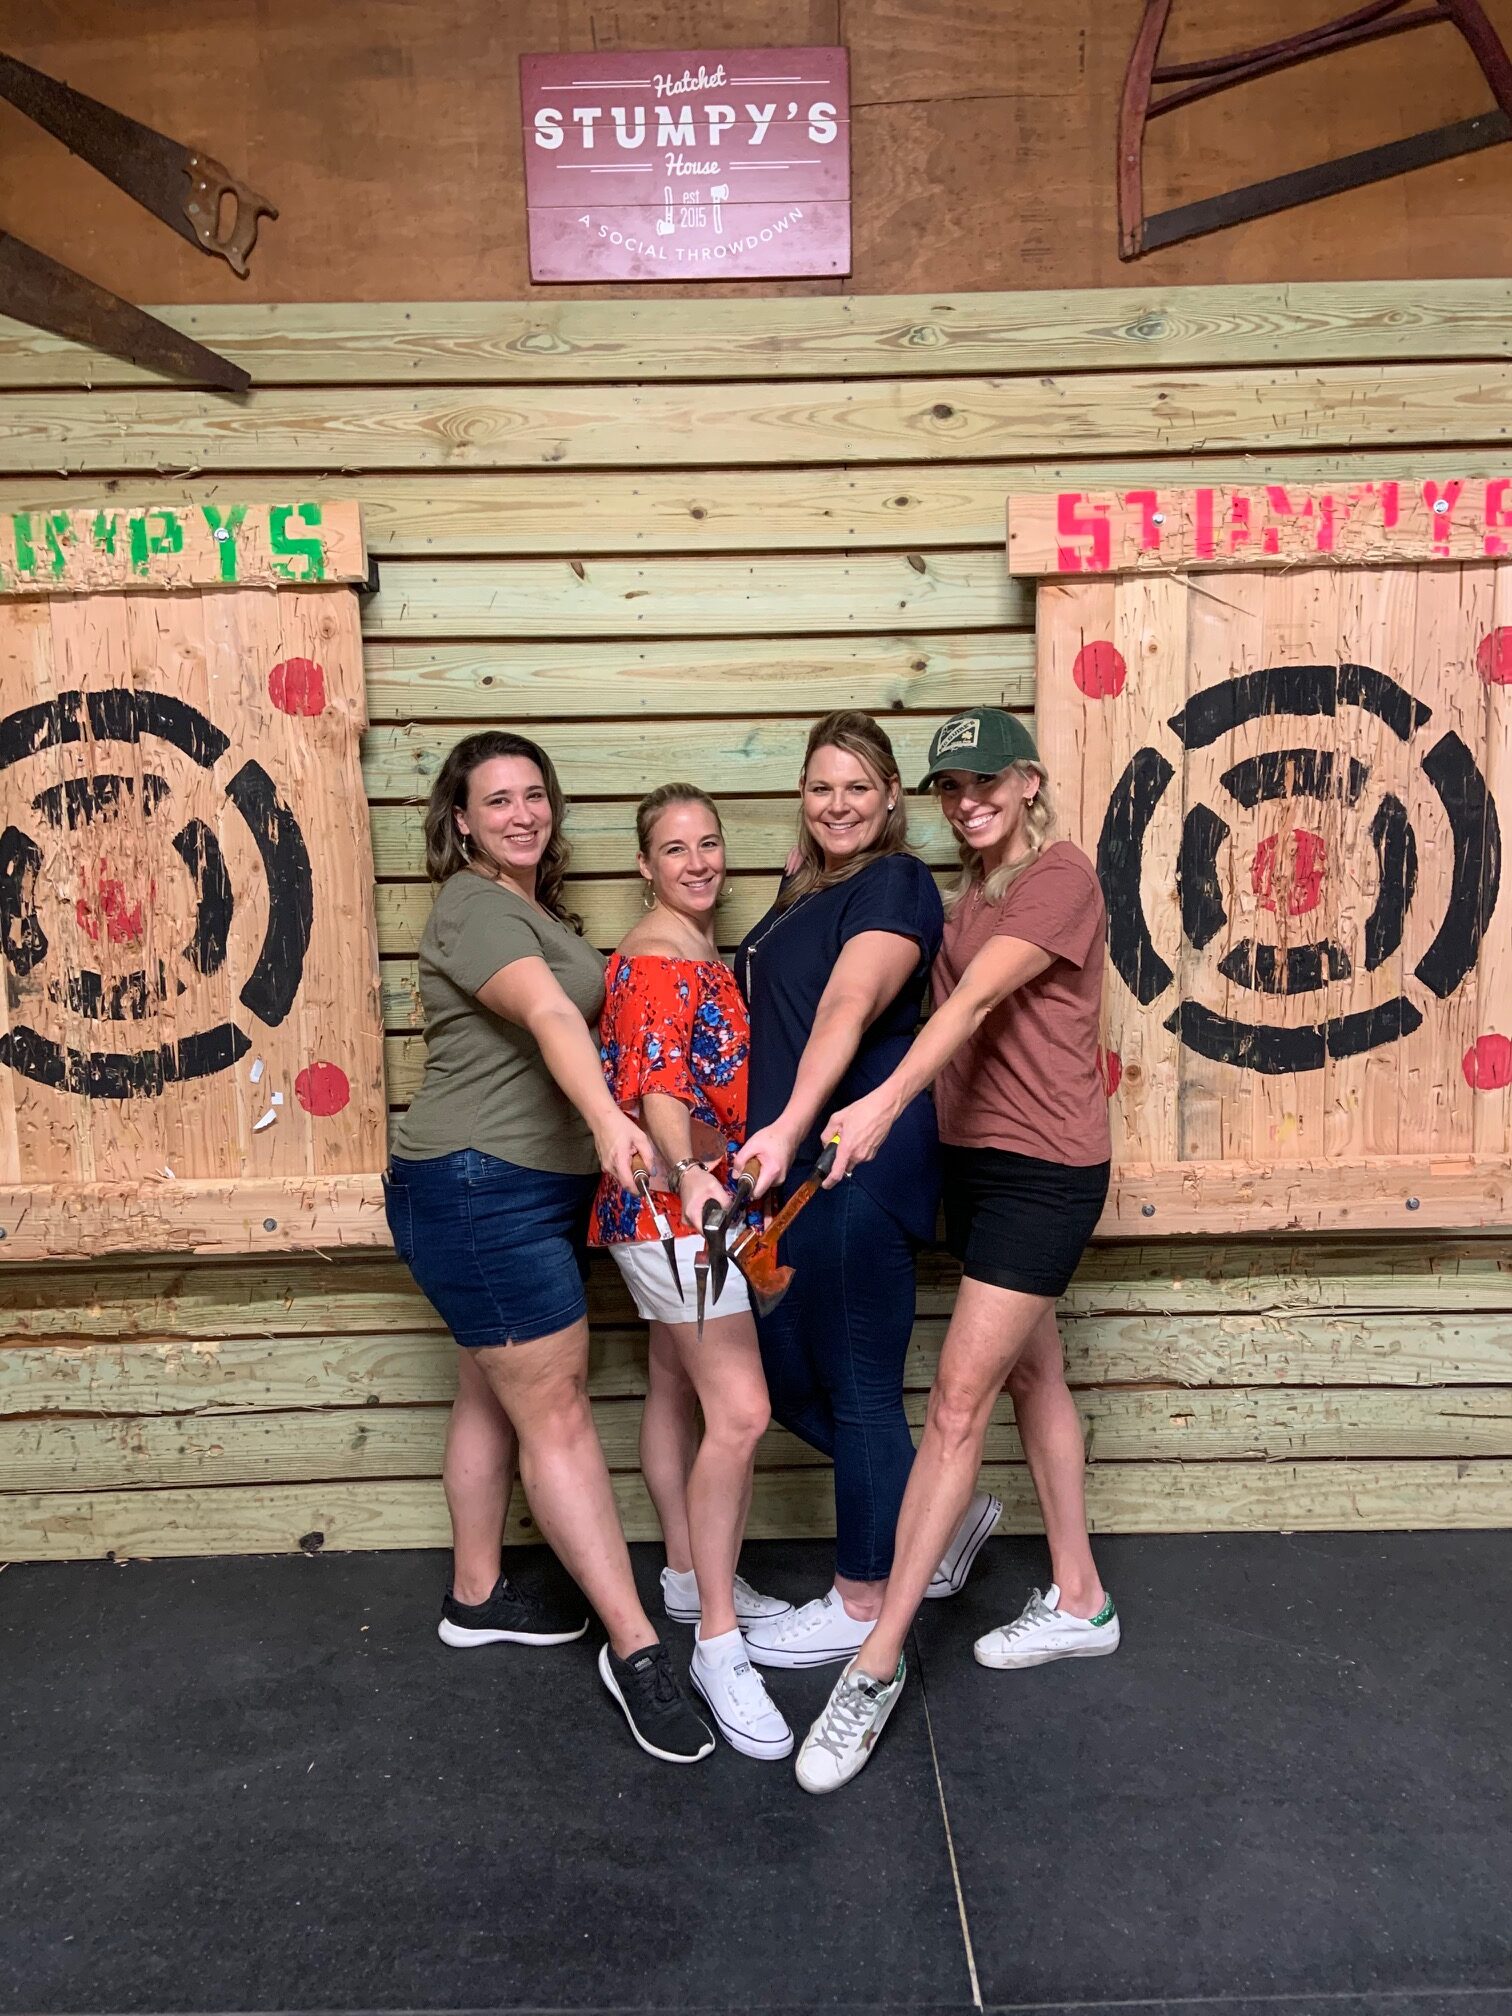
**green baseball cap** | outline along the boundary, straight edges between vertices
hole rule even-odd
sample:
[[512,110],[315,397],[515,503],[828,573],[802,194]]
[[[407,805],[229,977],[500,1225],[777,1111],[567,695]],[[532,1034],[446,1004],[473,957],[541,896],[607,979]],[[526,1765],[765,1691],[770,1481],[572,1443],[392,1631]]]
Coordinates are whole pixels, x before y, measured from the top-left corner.
[[939,773],[958,769],[982,776],[993,776],[1017,762],[1040,762],[1033,736],[1020,718],[999,709],[984,707],[965,710],[946,721],[934,735],[928,754],[928,768],[918,788],[925,790]]

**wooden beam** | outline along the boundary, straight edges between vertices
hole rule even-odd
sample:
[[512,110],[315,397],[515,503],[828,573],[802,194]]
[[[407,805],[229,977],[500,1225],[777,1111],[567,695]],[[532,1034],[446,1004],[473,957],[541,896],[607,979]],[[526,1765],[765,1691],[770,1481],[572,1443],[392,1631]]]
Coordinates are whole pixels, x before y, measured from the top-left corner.
[[533,720],[668,717],[683,721],[692,712],[720,712],[726,694],[738,691],[742,715],[818,716],[842,701],[884,717],[905,709],[945,713],[974,703],[1024,709],[1034,704],[1033,635],[986,629],[967,633],[820,636],[797,639],[760,636],[668,641],[627,637],[565,643],[516,642],[510,637],[470,643],[367,640],[364,655],[370,719],[377,723],[471,718],[516,725]]
[[[364,606],[365,638],[599,638],[625,640],[642,636],[745,636],[763,639],[786,634],[1025,628],[1033,622],[1032,590],[1007,575],[1001,549],[968,552],[804,555],[750,559],[688,558],[419,563],[397,562],[382,567],[379,592]],[[712,685],[687,695],[717,712],[729,699]]]
[[[237,304],[156,307],[150,311],[248,371],[259,385],[603,381],[935,374],[941,369],[992,372],[1319,362],[1359,358],[1442,359],[1506,355],[1510,297],[1504,280],[1345,282],[903,296],[645,301]],[[161,384],[153,373],[4,318],[0,323],[0,389]]]
[[[1323,455],[1305,450],[1219,455],[1143,454],[1138,460],[1016,461],[721,470],[697,473],[666,470],[389,473],[342,475],[341,493],[361,505],[367,549],[385,559],[435,560],[468,557],[886,549],[932,550],[995,545],[1002,537],[1004,502],[1009,495],[1070,490],[1129,492],[1156,480],[1179,488],[1276,484],[1303,493],[1370,482],[1441,480],[1446,451],[1391,447]],[[71,510],[106,500],[119,511],[287,501],[288,479],[279,475],[70,477],[44,471],[25,477],[0,477],[0,513]],[[1455,447],[1452,474],[1470,483],[1500,474],[1508,460],[1506,448]]]
[[[0,1494],[0,1559],[39,1560],[148,1557],[445,1547],[450,1536],[439,1480],[365,1482],[84,1493]],[[1512,1524],[1512,1463],[1504,1459],[1453,1461],[1163,1464],[1097,1463],[1088,1475],[1087,1506],[1093,1532],[1148,1532],[1484,1529]],[[832,1484],[823,1468],[758,1473],[748,1531],[752,1539],[833,1531]],[[1035,1532],[1040,1526],[1026,1470],[998,1463],[984,1468],[981,1482],[1005,1500],[1001,1532]],[[655,1539],[658,1529],[640,1478],[623,1474],[613,1479],[622,1519],[630,1539]],[[538,1537],[518,1492],[507,1538]]]
[[1151,477],[1131,491],[1095,489],[1079,484],[1053,494],[1016,494],[1008,500],[1008,567],[1015,577],[1229,569],[1481,562],[1512,553],[1512,459],[1489,476],[1467,483],[1447,455],[1444,467],[1422,481],[1388,480],[1314,489],[1280,485],[1177,487]]
[[110,591],[169,591],[199,588],[301,587],[366,581],[369,570],[357,503],[302,500],[299,489],[286,484],[283,501],[269,504],[240,499],[185,508],[167,504],[131,509],[107,503],[83,509],[40,511],[25,508],[0,513],[0,596],[55,594],[84,595]]
[[[390,1327],[378,1333],[347,1330],[232,1336],[216,1335],[215,1310],[192,1302],[167,1334],[149,1337],[52,1334],[0,1344],[0,1416],[154,1416],[388,1408],[449,1403],[456,1389],[455,1353],[437,1319],[392,1261],[393,1292],[386,1298],[323,1300],[315,1317],[337,1326],[387,1313]],[[1480,1389],[1504,1388],[1512,1337],[1512,1310],[1437,1314],[1424,1280],[1417,1308],[1359,1315],[1308,1312],[1220,1316],[1201,1306],[1186,1283],[1165,1314],[1075,1313],[1075,1305],[1098,1299],[1090,1286],[1074,1287],[1061,1326],[1069,1378],[1075,1387],[1149,1386],[1185,1394],[1226,1387]],[[631,1398],[644,1392],[646,1334],[605,1264],[597,1264],[592,1279],[590,1389],[598,1399]],[[917,1320],[904,1375],[907,1389],[922,1394],[933,1380],[951,1296],[933,1257],[926,1262],[923,1301],[937,1312]],[[272,1314],[287,1324],[305,1319],[298,1303]],[[1501,1401],[1493,1391],[1489,1404],[1498,1419]],[[100,1313],[126,1320],[127,1308]],[[252,1315],[269,1315],[254,1299]]]
[[1157,1227],[1169,1234],[1209,1233],[1226,1224],[1238,1235],[1268,1231],[1292,1233],[1343,1227],[1394,1229],[1411,1218],[1416,1225],[1456,1229],[1504,1226],[1512,1215],[1512,1163],[1503,1155],[1404,1156],[1353,1161],[1343,1167],[1323,1160],[1282,1164],[1190,1162],[1155,1168],[1115,1164],[1113,1183],[1097,1232],[1104,1238],[1149,1236]]
[[[1417,1231],[1383,1237],[1124,1241],[1092,1245],[1060,1306],[1063,1320],[1109,1319],[1139,1363],[1166,1366],[1161,1327],[1187,1317],[1213,1318],[1196,1371],[1129,1372],[1118,1376],[1230,1384],[1288,1377],[1287,1366],[1325,1366],[1336,1343],[1341,1379],[1349,1384],[1350,1353],[1375,1348],[1365,1319],[1392,1317],[1379,1351],[1384,1365],[1376,1375],[1392,1383],[1506,1383],[1512,1331],[1498,1330],[1489,1344],[1467,1319],[1512,1314],[1512,1241],[1505,1234],[1426,1236]],[[11,1269],[0,1309],[0,1344],[177,1341],[196,1350],[205,1341],[237,1337],[329,1337],[337,1333],[440,1331],[439,1320],[393,1255],[342,1255],[245,1261],[233,1266],[190,1260]],[[635,1322],[625,1287],[607,1257],[596,1257],[588,1279],[593,1326]],[[919,1256],[919,1315],[949,1315],[960,1276],[956,1264],[932,1248]],[[1296,1324],[1317,1325],[1299,1342]]]
[[174,391],[16,392],[0,401],[0,454],[14,473],[280,471],[696,467],[937,462],[1237,450],[1376,448],[1453,443],[1504,433],[1512,419],[1512,392],[1503,363],[1351,364],[1183,373],[1130,371],[1078,375],[689,385],[492,386],[268,390],[231,407],[219,394]]
[[[67,1415],[0,1420],[0,1473],[10,1491],[45,1493],[439,1476],[450,1408],[436,1404],[422,1407],[317,1407],[296,1411],[90,1418]],[[1089,1457],[1094,1462],[1383,1459],[1512,1457],[1512,1389],[1267,1389],[1081,1391],[1076,1400]],[[593,1409],[595,1427],[611,1472],[636,1472],[642,1404],[639,1398],[600,1399]],[[824,1457],[776,1426],[757,1449],[759,1470],[828,1467]],[[1001,1400],[988,1429],[984,1461],[1018,1463],[1024,1460],[1010,1402]],[[913,1392],[905,1404],[916,1435],[922,1424],[927,1396]]]
[[76,1257],[82,1251],[127,1255],[158,1251],[243,1256],[270,1248],[327,1250],[390,1245],[377,1171],[368,1174],[255,1180],[179,1179],[162,1170],[139,1184],[0,1185],[0,1262],[8,1271],[34,1262]]

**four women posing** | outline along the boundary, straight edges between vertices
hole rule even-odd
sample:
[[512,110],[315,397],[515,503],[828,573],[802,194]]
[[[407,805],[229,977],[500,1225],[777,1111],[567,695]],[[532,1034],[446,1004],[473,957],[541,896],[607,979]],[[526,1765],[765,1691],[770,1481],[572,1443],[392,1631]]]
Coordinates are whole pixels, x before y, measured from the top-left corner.
[[[563,801],[549,757],[525,738],[494,732],[459,742],[438,776],[426,820],[428,872],[440,886],[419,957],[428,1059],[423,1087],[399,1128],[386,1194],[394,1243],[461,1347],[444,1474],[455,1546],[439,1631],[447,1644],[564,1643],[588,1628],[582,1605],[511,1585],[500,1572],[500,1538],[517,1465],[540,1528],[606,1627],[598,1671],[643,1748],[667,1761],[696,1762],[722,1736],[753,1758],[786,1757],[794,1737],[756,1669],[842,1663],[841,1680],[798,1754],[799,1783],[827,1792],[862,1768],[905,1683],[904,1642],[920,1600],[959,1590],[1002,1506],[975,1488],[991,1406],[1006,1380],[1050,1539],[1054,1586],[975,1648],[982,1664],[1011,1667],[1114,1650],[1119,1629],[1085,1536],[1080,1425],[1065,1382],[1054,1309],[1100,1212],[1108,1180],[1108,1129],[1096,1058],[1104,918],[1092,865],[1072,845],[1051,843],[1047,778],[1021,722],[986,708],[954,718],[933,739],[928,775],[961,848],[963,871],[948,912],[908,843],[904,791],[888,738],[867,715],[839,712],[815,726],[804,757],[798,844],[775,905],[742,943],[733,975],[715,948],[725,843],[716,805],[694,786],[664,785],[640,805],[636,836],[647,911],[605,967],[563,905]],[[641,1464],[667,1543],[661,1595],[668,1618],[698,1626],[688,1690],[640,1604],[588,1401],[584,1237],[609,1248],[651,1333]],[[833,1460],[837,1535],[834,1587],[800,1608],[756,1591],[737,1574],[757,1447],[770,1415]],[[756,1320],[735,1268],[697,1335],[692,1284],[704,1214],[748,1167],[770,1207],[805,1180],[828,1141],[838,1144],[828,1183],[783,1239],[796,1278],[775,1311]],[[947,1237],[965,1273],[916,1459],[901,1396],[915,1303],[915,1252],[934,1231],[943,1163]],[[916,1036],[927,986],[936,1012]]]

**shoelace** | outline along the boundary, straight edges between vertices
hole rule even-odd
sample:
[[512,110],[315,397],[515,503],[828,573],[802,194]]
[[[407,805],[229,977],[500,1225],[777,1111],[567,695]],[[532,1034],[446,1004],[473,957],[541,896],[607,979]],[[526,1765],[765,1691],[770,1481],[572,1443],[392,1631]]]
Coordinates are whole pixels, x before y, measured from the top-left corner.
[[750,1727],[771,1711],[773,1705],[760,1677],[747,1661],[740,1661],[730,1671],[727,1683],[727,1697],[745,1724]]
[[825,1749],[838,1761],[844,1761],[847,1751],[860,1739],[870,1719],[874,1698],[866,1692],[865,1684],[852,1676],[842,1681],[830,1701],[817,1731],[810,1739],[815,1747]]
[[664,1709],[675,1704],[679,1698],[679,1692],[668,1654],[664,1647],[660,1647],[645,1661],[636,1661],[631,1664],[642,1692],[649,1704]]
[[741,1576],[737,1575],[734,1579],[734,1595],[738,1602],[744,1602],[748,1610],[766,1600]]
[[827,1611],[827,1600],[822,1598],[811,1600],[779,1623],[777,1633],[777,1643],[787,1643],[805,1635],[819,1623]]
[[1057,1621],[1056,1613],[1044,1602],[1041,1591],[1037,1587],[1031,1591],[1029,1600],[1020,1616],[1002,1628],[1004,1638],[1010,1640],[1046,1623],[1053,1623]]

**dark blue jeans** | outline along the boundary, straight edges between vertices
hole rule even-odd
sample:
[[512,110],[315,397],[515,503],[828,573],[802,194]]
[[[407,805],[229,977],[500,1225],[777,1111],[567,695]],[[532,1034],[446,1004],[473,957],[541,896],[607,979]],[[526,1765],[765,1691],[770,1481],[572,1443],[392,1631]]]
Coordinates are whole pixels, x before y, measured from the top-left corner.
[[815,1197],[783,1237],[781,1259],[797,1271],[785,1297],[771,1315],[758,1320],[761,1353],[775,1419],[834,1462],[837,1574],[860,1581],[884,1580],[891,1571],[897,1519],[915,1451],[902,1399],[904,1370],[915,1314],[916,1267],[914,1243],[857,1178]]

